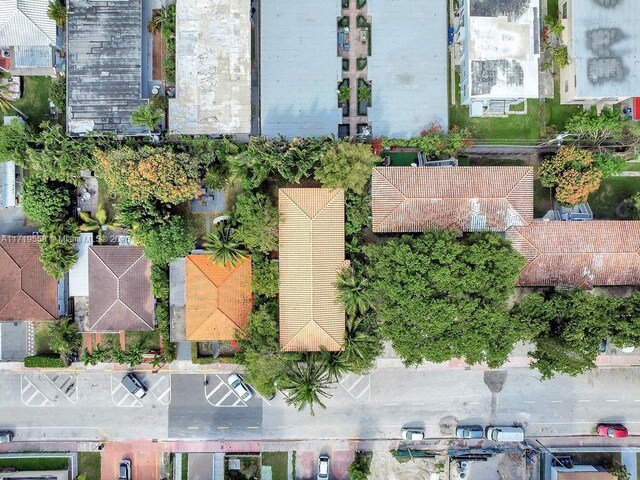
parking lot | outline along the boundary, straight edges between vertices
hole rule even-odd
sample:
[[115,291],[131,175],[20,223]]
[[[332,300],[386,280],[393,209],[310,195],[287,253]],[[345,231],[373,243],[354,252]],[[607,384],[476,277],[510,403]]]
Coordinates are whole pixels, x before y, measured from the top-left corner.
[[344,376],[340,380],[340,385],[354,400],[363,405],[368,403],[371,399],[371,375],[359,375],[349,374]]
[[[246,407],[249,405],[239,397],[229,384],[226,377],[214,374],[212,375],[204,375],[203,381],[205,397],[208,403],[215,407],[229,408],[234,407]],[[259,402],[262,397],[254,391],[252,391],[254,395],[247,403]]]
[[133,408],[146,406],[155,404],[168,405],[171,403],[171,376],[167,374],[136,374],[138,378],[148,389],[147,393],[143,398],[139,398],[127,390],[127,389],[122,383],[122,379],[126,374],[113,374],[111,377],[111,399],[114,405],[125,408]]
[[21,375],[21,400],[24,405],[31,407],[52,407],[59,404],[69,405],[78,403],[78,387],[77,374],[61,373],[55,373],[25,373]]

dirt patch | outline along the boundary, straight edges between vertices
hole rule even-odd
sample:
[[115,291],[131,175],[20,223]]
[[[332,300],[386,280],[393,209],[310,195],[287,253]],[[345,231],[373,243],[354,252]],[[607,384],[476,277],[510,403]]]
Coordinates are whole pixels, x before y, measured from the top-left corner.
[[451,480],[464,479],[501,480],[506,480],[523,479],[528,478],[525,456],[523,452],[511,452],[513,453],[499,454],[490,458],[485,462],[476,461],[460,462],[452,462],[451,467]]
[[445,469],[446,459],[444,456],[433,459],[416,459],[399,462],[388,452],[375,451],[373,455],[371,466],[371,474],[368,480],[446,480]]
[[487,386],[491,393],[500,393],[503,388],[505,383],[507,379],[508,373],[506,370],[495,370],[484,372],[484,382]]
[[445,416],[440,419],[439,426],[441,434],[446,437],[450,437],[454,436],[456,427],[458,423],[458,421],[455,417],[451,416]]

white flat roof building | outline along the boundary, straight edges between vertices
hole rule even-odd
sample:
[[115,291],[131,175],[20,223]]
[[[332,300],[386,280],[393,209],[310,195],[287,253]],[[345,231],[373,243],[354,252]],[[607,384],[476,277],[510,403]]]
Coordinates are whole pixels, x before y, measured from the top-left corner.
[[372,105],[368,111],[368,118],[375,136],[386,136],[398,138],[417,136],[435,122],[446,130],[448,126],[447,49],[447,10],[445,0],[368,0],[367,7],[372,23],[371,55],[368,62],[368,78],[372,86]]
[[169,101],[169,127],[171,132],[183,134],[251,134],[251,39],[250,0],[176,0],[176,98]]
[[268,137],[283,135],[287,137],[301,136],[310,137],[337,134],[342,118],[337,96],[338,83],[341,79],[341,61],[337,53],[337,21],[341,13],[341,0],[325,0],[314,2],[305,2],[298,0],[277,0],[263,3],[261,7],[260,33],[261,37],[260,108],[261,134]]
[[69,297],[89,297],[89,292],[88,253],[89,249],[93,244],[93,233],[80,233],[76,241],[77,261],[69,272]]
[[471,105],[477,102],[486,105],[492,100],[514,101],[529,98],[539,98],[538,61],[540,56],[539,17],[539,0],[495,2],[489,2],[481,0],[464,0],[461,4],[460,23],[457,40],[461,46],[460,83],[462,104]]

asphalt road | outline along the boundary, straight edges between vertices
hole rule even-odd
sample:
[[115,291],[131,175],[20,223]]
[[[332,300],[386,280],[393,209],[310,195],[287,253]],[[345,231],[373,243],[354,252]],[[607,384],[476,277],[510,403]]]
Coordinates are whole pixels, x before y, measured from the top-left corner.
[[207,375],[207,386],[203,374],[159,374],[142,376],[150,391],[144,399],[135,399],[119,386],[121,374],[83,373],[75,377],[36,374],[0,373],[0,429],[13,429],[17,440],[67,439],[72,440],[116,439],[179,439],[246,440],[391,439],[398,438],[401,427],[410,425],[423,426],[429,438],[452,437],[455,425],[465,423],[523,425],[528,436],[592,435],[599,420],[625,423],[632,434],[640,435],[640,377],[634,368],[601,369],[576,378],[560,377],[542,383],[535,372],[527,369],[514,369],[487,372],[480,370],[430,370],[389,368],[376,371],[370,376],[348,376],[332,388],[333,397],[326,401],[326,409],[318,408],[314,417],[288,406],[281,395],[268,403],[257,395],[245,404],[230,390],[222,376]]

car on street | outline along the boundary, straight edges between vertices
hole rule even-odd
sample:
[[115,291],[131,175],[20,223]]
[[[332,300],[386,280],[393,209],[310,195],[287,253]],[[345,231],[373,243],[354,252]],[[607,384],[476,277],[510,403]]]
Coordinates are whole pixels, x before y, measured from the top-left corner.
[[131,480],[131,461],[127,459],[124,459],[120,461],[118,471],[119,471],[119,475],[118,480]]
[[12,441],[13,437],[13,432],[11,431],[0,431],[0,443],[8,443]]
[[140,380],[134,373],[129,373],[122,379],[122,383],[129,392],[139,398],[143,398],[145,396],[148,389]]
[[484,430],[482,426],[478,425],[463,425],[456,428],[456,434],[457,438],[464,439],[480,439],[484,438]]
[[328,455],[321,455],[318,460],[317,480],[329,480],[329,475],[330,459]]
[[407,428],[403,428],[401,432],[402,439],[406,440],[415,441],[423,440],[425,436],[424,429],[420,428],[415,428],[409,427]]
[[623,425],[619,424],[604,424],[602,423],[597,425],[597,431],[599,436],[602,436],[614,438],[622,438],[628,436],[628,432],[627,428]]
[[228,382],[231,387],[241,400],[246,401],[250,400],[253,396],[251,389],[244,383],[242,378],[240,375],[233,373],[228,378]]

